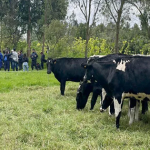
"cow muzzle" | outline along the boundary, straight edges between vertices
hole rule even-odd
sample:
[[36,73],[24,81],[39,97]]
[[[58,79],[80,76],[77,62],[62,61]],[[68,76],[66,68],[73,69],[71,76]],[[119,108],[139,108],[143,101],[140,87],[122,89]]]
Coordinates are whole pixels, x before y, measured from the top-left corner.
[[105,112],[106,110],[104,108],[103,110],[101,106],[100,108],[100,112]]

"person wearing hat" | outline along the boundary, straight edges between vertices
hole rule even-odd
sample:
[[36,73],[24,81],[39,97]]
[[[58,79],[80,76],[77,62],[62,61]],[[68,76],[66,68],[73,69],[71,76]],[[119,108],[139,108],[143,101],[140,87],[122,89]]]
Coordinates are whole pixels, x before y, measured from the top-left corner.
[[41,54],[41,69],[44,69],[44,63],[46,62],[44,53],[42,51]]
[[35,48],[34,50],[33,48],[32,53],[30,56],[31,60],[32,60],[31,65],[32,71],[33,69],[34,66],[36,70],[36,63],[38,56],[36,52],[35,53]]

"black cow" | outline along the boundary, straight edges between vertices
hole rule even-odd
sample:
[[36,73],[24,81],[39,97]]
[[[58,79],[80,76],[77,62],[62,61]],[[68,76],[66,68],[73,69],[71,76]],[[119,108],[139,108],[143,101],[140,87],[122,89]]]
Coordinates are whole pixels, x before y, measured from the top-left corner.
[[[137,56],[133,56],[133,57],[116,58],[116,59],[109,61],[99,61],[90,63],[86,65],[84,63],[84,67],[86,67],[86,74],[84,78],[87,80],[92,79],[94,79],[102,85],[109,96],[113,98],[115,109],[116,123],[116,127],[119,128],[119,123],[123,101],[124,98],[129,97],[134,97],[137,99],[142,100],[145,98],[150,98],[150,79],[149,81],[150,73],[150,57]],[[111,101],[107,101],[107,103],[103,103],[102,106],[103,110],[104,108],[111,104]]]
[[[102,88],[99,83],[95,82],[92,83],[90,82],[91,83],[85,82],[81,83],[80,84],[80,85],[77,91],[76,102],[77,102],[76,107],[76,109],[81,110],[79,109],[84,109],[85,106],[87,102],[89,96],[92,91],[93,93],[91,101],[91,105],[90,110],[94,110],[93,109],[97,100],[97,98],[100,94],[101,98],[101,100],[104,95],[102,97]],[[114,105],[113,102],[110,106],[110,110],[109,113],[110,115],[114,114]],[[106,94],[105,99],[109,98]]]
[[54,59],[48,58],[47,63],[47,74],[51,74],[49,73],[53,72],[55,77],[60,83],[60,87],[61,95],[64,95],[66,81],[70,81],[79,82],[83,80],[83,77],[85,73],[85,71],[81,66],[81,64],[87,61],[87,59],[85,58],[64,58]]
[[87,102],[89,96],[92,91],[93,93],[91,101],[91,106],[90,110],[92,110],[93,109],[96,102],[98,96],[101,95],[102,91],[102,89],[100,85],[101,84],[99,84],[96,82],[90,83],[92,82],[87,83],[89,82],[84,82],[80,83],[80,85],[77,91],[76,100],[77,103],[76,108],[79,109],[84,109],[85,106]]

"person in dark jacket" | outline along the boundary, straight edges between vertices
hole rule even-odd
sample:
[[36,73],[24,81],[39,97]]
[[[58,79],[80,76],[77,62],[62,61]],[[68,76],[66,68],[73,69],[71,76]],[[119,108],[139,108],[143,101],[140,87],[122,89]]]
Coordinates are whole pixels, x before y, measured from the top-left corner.
[[7,52],[4,52],[4,60],[3,58],[4,64],[4,68],[5,72],[7,69],[9,72],[10,68],[10,63],[11,57],[10,59],[11,53],[9,51],[5,51]]
[[44,69],[44,63],[48,61],[46,59],[45,61],[45,56],[43,52],[41,52],[41,69]]
[[3,55],[0,50],[0,70],[1,70],[3,63]]
[[41,70],[41,66],[38,62],[36,65],[37,72],[39,70]]
[[28,64],[28,59],[26,54],[24,54],[22,59],[23,65],[23,71],[28,71],[28,67],[29,69]]
[[38,56],[36,52],[35,53],[35,48],[34,50],[33,48],[32,53],[30,56],[31,60],[32,60],[31,65],[32,71],[33,69],[34,66],[36,70],[36,63]]
[[18,62],[19,70],[23,70],[22,69],[23,62],[22,61],[23,55],[21,50],[19,53],[18,51]]

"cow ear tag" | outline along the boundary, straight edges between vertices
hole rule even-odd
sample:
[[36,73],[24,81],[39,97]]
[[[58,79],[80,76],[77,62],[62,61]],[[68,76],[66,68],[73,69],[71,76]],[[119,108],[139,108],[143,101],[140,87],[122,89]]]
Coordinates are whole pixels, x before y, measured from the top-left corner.
[[86,68],[86,66],[83,67]]

